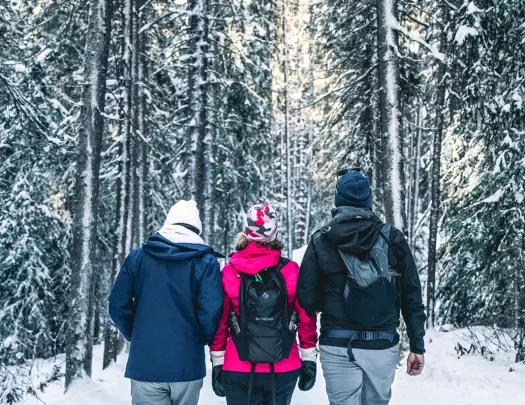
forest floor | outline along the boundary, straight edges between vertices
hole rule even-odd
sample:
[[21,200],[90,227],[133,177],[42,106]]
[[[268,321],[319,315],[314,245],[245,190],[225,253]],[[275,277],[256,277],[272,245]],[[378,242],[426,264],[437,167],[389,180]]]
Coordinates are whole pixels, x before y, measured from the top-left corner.
[[[448,332],[430,331],[427,336],[427,364],[423,375],[419,377],[409,377],[404,371],[404,360],[398,369],[394,386],[392,405],[400,405],[410,403],[424,403],[428,405],[525,405],[525,364],[513,364],[513,353],[495,353],[493,362],[484,358],[479,354],[465,354],[459,358],[455,348],[458,342],[465,347],[471,347],[467,341],[468,333],[465,329]],[[38,398],[30,394],[22,401],[22,405],[131,405],[129,380],[123,378],[127,355],[121,354],[117,363],[105,370],[101,370],[103,347],[97,346],[94,353],[93,379],[77,382],[65,396],[63,393],[63,381],[59,380],[49,384],[43,391],[35,388]],[[296,390],[292,405],[328,405],[320,364],[318,370],[319,374],[317,383],[312,391],[306,393]],[[34,386],[38,387],[37,381],[45,380],[52,372],[54,364],[63,365],[64,359],[62,355],[54,362],[48,360],[34,363]],[[225,400],[214,395],[210,383],[211,364],[208,364],[208,372],[201,395],[200,405],[225,404]]]

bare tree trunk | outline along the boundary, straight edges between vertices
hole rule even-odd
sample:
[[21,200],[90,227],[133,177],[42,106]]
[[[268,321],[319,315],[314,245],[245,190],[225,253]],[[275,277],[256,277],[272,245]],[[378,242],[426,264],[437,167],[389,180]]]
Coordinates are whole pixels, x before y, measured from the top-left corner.
[[[428,253],[427,298],[427,319],[428,327],[433,327],[435,318],[435,292],[436,270],[436,255],[438,224],[439,220],[441,199],[440,182],[441,156],[442,138],[445,124],[446,104],[446,61],[440,64],[437,77],[438,82],[437,105],[436,113],[437,121],[437,127],[434,134],[432,158],[431,193],[431,205],[429,231]],[[441,35],[441,45],[442,51],[445,55],[447,51],[447,34],[443,28]],[[442,18],[445,25],[448,18],[448,12],[446,8],[445,2],[442,2]]]
[[[380,85],[378,71],[370,80],[372,83],[373,94],[371,100],[371,126],[373,134],[372,158],[373,162],[373,170],[374,174],[372,179],[372,183],[374,192],[374,210],[379,216],[384,216],[384,200],[383,202],[384,190],[383,149],[383,135],[381,130],[380,103],[380,98],[376,90]],[[373,47],[369,47],[368,57],[371,62],[371,66],[378,64],[378,35],[374,39]]]
[[[191,144],[191,180],[190,185],[192,197],[196,202],[203,215],[204,195],[204,141],[206,137],[207,124],[207,97],[206,93],[207,81],[207,57],[206,52],[208,48],[207,24],[205,20],[207,0],[188,0],[188,7],[190,24],[189,29],[190,40],[189,45],[189,70],[188,82],[189,130],[189,137]],[[202,226],[207,227],[205,219]]]
[[381,90],[380,99],[381,131],[383,139],[384,201],[385,220],[404,232],[406,225],[404,169],[404,148],[399,119],[399,72],[397,55],[398,43],[397,34],[392,27],[392,21],[396,18],[397,10],[397,0],[379,0],[377,5],[379,63],[379,70]]
[[[147,235],[146,222],[147,224],[147,210],[149,195],[147,188],[148,166],[148,152],[146,141],[148,137],[146,122],[147,106],[145,90],[148,85],[148,78],[147,76],[148,66],[145,53],[147,49],[147,34],[144,32],[139,35],[138,39],[139,43],[138,48],[139,57],[138,74],[139,88],[138,103],[138,121],[139,145],[139,165],[137,173],[138,175],[138,193],[137,197],[139,201],[138,212],[137,246],[142,245]],[[138,28],[140,28],[146,21],[147,12],[144,8],[144,0],[141,0],[139,10],[139,21]]]
[[101,143],[104,129],[104,120],[103,115],[105,107],[106,81],[111,26],[112,8],[112,0],[92,0],[90,8],[90,15],[86,46],[85,73],[85,82],[82,94],[81,125],[82,131],[79,135],[77,162],[76,195],[75,213],[73,227],[73,239],[71,289],[71,304],[67,331],[65,387],[66,391],[74,380],[81,379],[84,374],[91,376],[92,367],[93,333],[93,303],[94,299],[93,266],[96,256],[96,244]]
[[127,238],[126,255],[137,246],[137,242],[139,230],[139,184],[141,168],[139,162],[141,155],[141,141],[138,129],[139,119],[139,52],[140,48],[139,41],[139,15],[138,11],[142,0],[129,0],[130,14],[130,26],[126,33],[129,39],[128,41],[130,55],[129,62],[129,75],[130,81],[128,82],[129,102],[129,114],[127,118],[130,125],[130,144],[131,148],[130,161],[130,168],[129,197],[127,215]]
[[132,63],[133,41],[132,37],[133,27],[133,6],[134,0],[124,0],[123,7],[123,37],[122,73],[124,78],[122,99],[123,107],[123,117],[124,121],[122,138],[123,150],[122,156],[123,168],[123,183],[126,188],[122,201],[123,225],[125,230],[122,234],[122,241],[123,245],[120,259],[122,263],[127,253],[131,250],[132,242],[132,229],[129,209],[133,207],[133,170],[132,166],[133,156],[133,130],[132,115],[133,106]]
[[284,136],[286,151],[286,181],[287,215],[287,235],[288,257],[292,258],[293,250],[293,231],[292,226],[293,222],[292,213],[292,189],[291,178],[292,174],[291,159],[291,144],[289,123],[290,117],[290,110],[288,72],[289,55],[287,35],[286,6],[286,1],[283,0],[282,10],[283,16],[283,31],[284,53],[284,83],[285,115]]
[[415,133],[416,138],[414,142],[414,153],[412,169],[413,171],[411,176],[413,183],[413,190],[411,196],[412,200],[411,205],[411,210],[410,229],[409,233],[410,237],[410,246],[413,250],[415,247],[416,233],[415,225],[419,208],[419,193],[420,171],[421,135],[422,119],[423,121],[422,112],[422,107],[418,107],[417,119],[418,127]]
[[[206,44],[203,49],[206,56],[206,70],[202,73],[206,78],[207,83],[205,88],[206,106],[212,106],[206,112],[206,122],[203,151],[204,155],[203,161],[204,165],[203,171],[204,175],[203,205],[201,211],[202,211],[203,229],[202,237],[208,244],[213,245],[214,240],[215,212],[213,205],[215,201],[215,167],[216,137],[217,133],[215,123],[215,111],[219,110],[219,106],[216,107],[213,88],[209,83],[214,83],[215,81],[213,65],[214,59],[213,59],[217,52],[217,41],[211,41],[210,35],[210,26],[212,23],[207,16],[204,20],[204,36],[206,39]],[[206,2],[206,11],[210,11]]]
[[[129,218],[128,209],[133,198],[130,185],[133,180],[131,174],[131,143],[132,131],[131,116],[132,112],[131,81],[131,63],[132,41],[130,37],[132,32],[133,0],[125,0],[122,10],[123,36],[121,47],[122,54],[117,71],[118,77],[124,77],[121,84],[122,92],[122,107],[119,113],[121,121],[119,125],[119,153],[118,175],[116,185],[117,192],[116,199],[116,232],[114,240],[112,268],[108,285],[112,286],[117,275],[131,247],[131,233],[128,224]],[[107,367],[116,359],[119,352],[119,334],[108,314],[106,318],[104,336],[104,345],[103,368]]]
[[[314,124],[313,119],[310,115],[309,123],[308,140],[306,162],[304,170],[307,177],[307,197],[305,211],[305,224],[304,239],[300,242],[307,246],[310,238],[311,216],[312,188],[312,177],[313,175],[312,168],[310,167],[313,161],[313,154],[312,147],[314,132]],[[311,102],[313,102],[314,97],[313,82],[313,78],[312,76],[311,85]]]

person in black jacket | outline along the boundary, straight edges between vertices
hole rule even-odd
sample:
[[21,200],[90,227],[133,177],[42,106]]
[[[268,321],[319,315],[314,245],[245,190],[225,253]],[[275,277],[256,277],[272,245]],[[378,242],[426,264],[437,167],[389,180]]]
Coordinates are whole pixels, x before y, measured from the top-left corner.
[[420,282],[413,256],[405,238],[399,230],[382,222],[372,211],[372,193],[368,180],[359,170],[344,171],[338,181],[335,194],[335,208],[332,212],[332,221],[313,235],[302,262],[297,289],[298,302],[306,311],[321,313],[321,331],[320,344],[321,362],[331,405],[384,405],[389,403],[398,357],[399,336],[396,330],[400,324],[400,311],[404,318],[410,343],[407,371],[410,375],[420,375],[424,365],[424,325],[426,320]]

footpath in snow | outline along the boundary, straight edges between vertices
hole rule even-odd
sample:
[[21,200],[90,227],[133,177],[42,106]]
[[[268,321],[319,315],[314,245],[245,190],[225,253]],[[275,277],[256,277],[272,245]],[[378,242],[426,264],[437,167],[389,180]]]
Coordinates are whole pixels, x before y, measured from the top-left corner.
[[[427,337],[427,366],[421,377],[410,377],[404,373],[404,363],[398,368],[391,405],[421,404],[433,405],[525,405],[525,364],[513,364],[513,354],[498,353],[493,362],[485,359],[478,354],[468,354],[458,358],[455,347],[458,342],[464,346],[470,347],[466,340],[467,330],[460,330],[451,332],[430,331]],[[47,386],[43,392],[35,388],[38,398],[28,394],[22,405],[131,405],[130,382],[123,377],[127,355],[121,355],[117,363],[106,370],[101,370],[103,347],[97,346],[94,355],[94,371],[93,380],[79,382],[64,396],[63,391],[63,381],[59,380]],[[319,363],[317,384],[312,391],[306,393],[296,390],[292,405],[328,405],[321,367]],[[204,405],[226,404],[225,400],[214,395],[210,383],[211,364],[208,364],[208,372],[199,404]],[[40,381],[52,373],[53,361],[42,361],[35,364],[34,372]],[[64,357],[59,357],[57,362],[63,366]]]

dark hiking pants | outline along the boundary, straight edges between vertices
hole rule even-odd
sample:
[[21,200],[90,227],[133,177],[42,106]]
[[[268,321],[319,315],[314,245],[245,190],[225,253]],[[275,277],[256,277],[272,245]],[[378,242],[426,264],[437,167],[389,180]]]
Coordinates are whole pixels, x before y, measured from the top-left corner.
[[[298,380],[299,370],[296,371],[283,373],[266,373],[253,373],[251,378],[251,373],[233,372],[223,371],[223,383],[227,401],[227,405],[274,405],[273,386],[275,389],[275,405],[289,405]],[[251,393],[249,393],[250,381],[252,377],[252,386]]]

